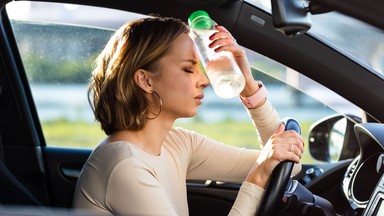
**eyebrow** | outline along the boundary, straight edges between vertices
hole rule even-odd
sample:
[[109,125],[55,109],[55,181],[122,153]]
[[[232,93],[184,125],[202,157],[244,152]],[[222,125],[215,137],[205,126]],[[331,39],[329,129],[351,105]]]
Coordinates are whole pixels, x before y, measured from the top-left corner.
[[186,59],[188,60],[181,60],[181,62],[189,62],[195,65],[195,64],[199,63],[195,60],[191,59]]

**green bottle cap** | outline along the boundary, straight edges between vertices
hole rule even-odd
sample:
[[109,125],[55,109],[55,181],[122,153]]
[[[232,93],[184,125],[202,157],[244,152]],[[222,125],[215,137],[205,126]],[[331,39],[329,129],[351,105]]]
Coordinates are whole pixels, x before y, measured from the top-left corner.
[[[211,25],[212,27],[213,22],[210,18],[209,14],[205,11],[201,10],[196,10],[198,11],[193,12],[188,19],[188,23],[192,28],[199,29],[205,29],[210,27]],[[206,18],[202,21],[201,19],[199,22],[194,22],[195,18],[196,20],[198,18]]]

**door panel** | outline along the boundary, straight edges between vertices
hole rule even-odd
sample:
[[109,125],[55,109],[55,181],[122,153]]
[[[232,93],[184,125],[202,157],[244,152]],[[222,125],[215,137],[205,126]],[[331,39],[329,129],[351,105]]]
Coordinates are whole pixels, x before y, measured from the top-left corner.
[[188,199],[189,211],[191,216],[201,216],[224,215],[228,215],[229,212],[236,198],[238,191],[238,189],[223,188],[211,187],[209,185],[201,186],[191,184],[187,184]]
[[44,147],[43,151],[48,179],[48,185],[50,193],[51,203],[52,206],[63,207],[71,207],[72,203],[73,195],[76,184],[77,178],[80,173],[81,169],[83,165],[86,161],[92,150],[90,149],[72,148],[50,147]]

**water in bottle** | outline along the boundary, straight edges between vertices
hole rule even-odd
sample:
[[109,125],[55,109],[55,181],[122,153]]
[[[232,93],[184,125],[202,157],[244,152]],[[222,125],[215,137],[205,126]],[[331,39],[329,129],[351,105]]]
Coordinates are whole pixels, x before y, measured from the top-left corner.
[[191,28],[191,35],[198,50],[200,59],[204,67],[216,95],[223,98],[231,98],[237,96],[244,88],[245,84],[245,80],[239,67],[233,57],[232,53],[224,51],[216,53],[213,48],[209,48],[208,46],[211,42],[208,38],[216,31],[215,28],[216,23],[212,20],[206,12],[201,10],[193,13],[189,18],[189,24]]

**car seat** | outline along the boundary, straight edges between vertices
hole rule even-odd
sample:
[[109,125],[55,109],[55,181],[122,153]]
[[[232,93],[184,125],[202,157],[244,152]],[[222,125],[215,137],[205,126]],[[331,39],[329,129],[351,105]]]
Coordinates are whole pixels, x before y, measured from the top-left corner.
[[24,205],[43,206],[28,190],[9,170],[4,162],[3,147],[1,139],[1,134],[0,137],[0,205]]

